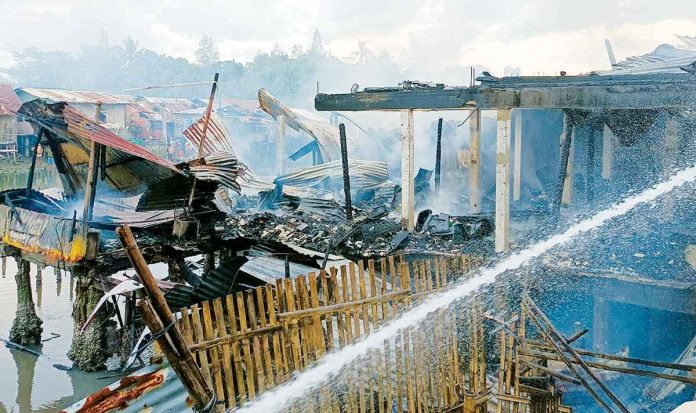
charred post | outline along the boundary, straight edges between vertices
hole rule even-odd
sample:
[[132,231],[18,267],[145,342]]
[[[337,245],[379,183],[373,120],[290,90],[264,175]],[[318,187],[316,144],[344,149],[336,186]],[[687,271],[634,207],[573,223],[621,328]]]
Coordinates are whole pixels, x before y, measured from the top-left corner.
[[353,219],[350,186],[350,181],[348,159],[347,141],[345,129],[345,126],[342,122],[339,126],[341,153],[343,172],[343,183],[345,199],[346,219],[351,220]]
[[72,276],[76,278],[75,293],[75,299],[73,307],[73,315],[74,329],[72,345],[67,357],[81,369],[87,371],[94,371],[102,369],[108,356],[105,350],[105,341],[106,323],[109,319],[109,315],[105,305],[99,309],[89,325],[84,330],[82,327],[96,307],[104,293],[95,284],[98,277],[95,268],[75,267],[72,271]]
[[434,179],[435,187],[435,191],[438,192],[440,187],[441,177],[441,142],[442,134],[443,118],[438,118],[437,137],[436,148],[435,171]]

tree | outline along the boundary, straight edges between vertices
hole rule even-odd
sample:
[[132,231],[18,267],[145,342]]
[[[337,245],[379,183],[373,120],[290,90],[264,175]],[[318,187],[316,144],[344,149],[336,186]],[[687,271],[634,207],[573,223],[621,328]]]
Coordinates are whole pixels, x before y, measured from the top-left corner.
[[196,61],[199,66],[204,67],[209,67],[218,62],[219,60],[219,52],[217,46],[212,38],[204,35],[201,39],[199,43],[198,48],[195,53]]
[[314,55],[324,55],[326,52],[324,47],[322,38],[320,33],[317,28],[314,32],[312,42],[309,50],[309,54]]

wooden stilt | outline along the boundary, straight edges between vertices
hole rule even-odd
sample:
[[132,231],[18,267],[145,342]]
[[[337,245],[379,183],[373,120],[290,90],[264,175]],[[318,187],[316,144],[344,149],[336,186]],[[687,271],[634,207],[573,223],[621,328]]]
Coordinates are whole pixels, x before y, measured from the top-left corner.
[[414,221],[415,196],[414,179],[414,114],[413,110],[406,110],[401,112],[401,144],[402,163],[401,167],[402,171],[401,175],[402,183],[402,226],[409,231],[413,231],[415,222]]
[[481,164],[480,149],[480,129],[481,113],[480,109],[476,108],[469,118],[470,134],[470,149],[469,182],[470,190],[469,194],[470,208],[471,213],[480,213],[480,207]]
[[[90,149],[89,160],[85,190],[83,213],[83,222],[86,224],[92,217],[92,213],[94,202],[96,189],[97,177],[99,154],[99,149],[100,145],[95,141],[91,141]],[[95,120],[98,124],[101,111],[102,102],[97,102],[96,106]]]
[[514,145],[514,160],[513,165],[514,169],[513,178],[513,200],[516,201],[520,199],[521,183],[521,170],[522,148],[522,110],[515,110]]
[[557,222],[559,216],[561,204],[566,193],[565,188],[566,180],[569,170],[569,162],[571,155],[571,147],[573,135],[572,133],[573,127],[570,116],[565,113],[563,124],[563,131],[561,135],[561,154],[560,158],[558,178],[556,182],[556,192],[552,201],[551,208],[551,215],[553,220]]
[[510,140],[509,132],[510,128],[510,109],[503,109],[497,111],[496,176],[495,233],[495,251],[500,252],[504,251],[508,248],[509,242],[509,162]]
[[[573,192],[573,164],[575,148],[575,128],[573,127],[571,134],[570,144],[565,177],[563,183],[563,193],[561,201],[563,205],[568,205],[571,203]],[[564,151],[563,147],[561,150]]]

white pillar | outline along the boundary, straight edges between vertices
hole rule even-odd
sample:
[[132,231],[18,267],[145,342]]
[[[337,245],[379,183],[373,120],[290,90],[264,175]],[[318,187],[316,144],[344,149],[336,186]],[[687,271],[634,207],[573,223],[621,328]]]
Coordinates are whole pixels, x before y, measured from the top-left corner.
[[612,170],[613,150],[614,134],[605,123],[603,133],[602,156],[602,178],[606,180],[610,179]]
[[401,165],[402,195],[402,226],[409,231],[414,230],[414,209],[415,205],[414,170],[414,114],[413,110],[403,110],[401,113],[401,150],[402,160]]
[[277,165],[276,167],[279,175],[284,175],[286,172],[285,140],[286,134],[286,125],[285,116],[281,115],[276,118],[277,126],[276,153]]
[[481,181],[480,176],[481,167],[480,146],[480,125],[481,113],[480,109],[476,108],[469,118],[470,134],[470,157],[469,172],[470,190],[469,194],[470,208],[471,213],[480,213],[480,185]]
[[513,200],[516,201],[520,199],[521,181],[521,166],[522,144],[522,114],[521,110],[515,110],[515,124],[514,157],[513,168],[514,166],[513,183]]
[[509,163],[510,141],[510,109],[498,109],[497,114],[496,171],[496,192],[495,215],[495,252],[501,252],[507,250],[509,243]]

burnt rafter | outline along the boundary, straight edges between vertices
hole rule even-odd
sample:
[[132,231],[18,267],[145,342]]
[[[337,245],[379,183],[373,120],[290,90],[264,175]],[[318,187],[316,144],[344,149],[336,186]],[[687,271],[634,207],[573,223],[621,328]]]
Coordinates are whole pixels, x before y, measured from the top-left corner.
[[479,77],[480,85],[469,87],[429,87],[413,88],[401,87],[369,88],[354,93],[332,94],[319,93],[315,98],[315,108],[320,111],[427,110],[449,110],[476,107],[483,109],[524,108],[571,109],[635,109],[668,108],[696,109],[696,76],[686,73],[650,73],[652,74],[603,76],[594,74],[575,76],[540,76],[495,78],[491,76]]

